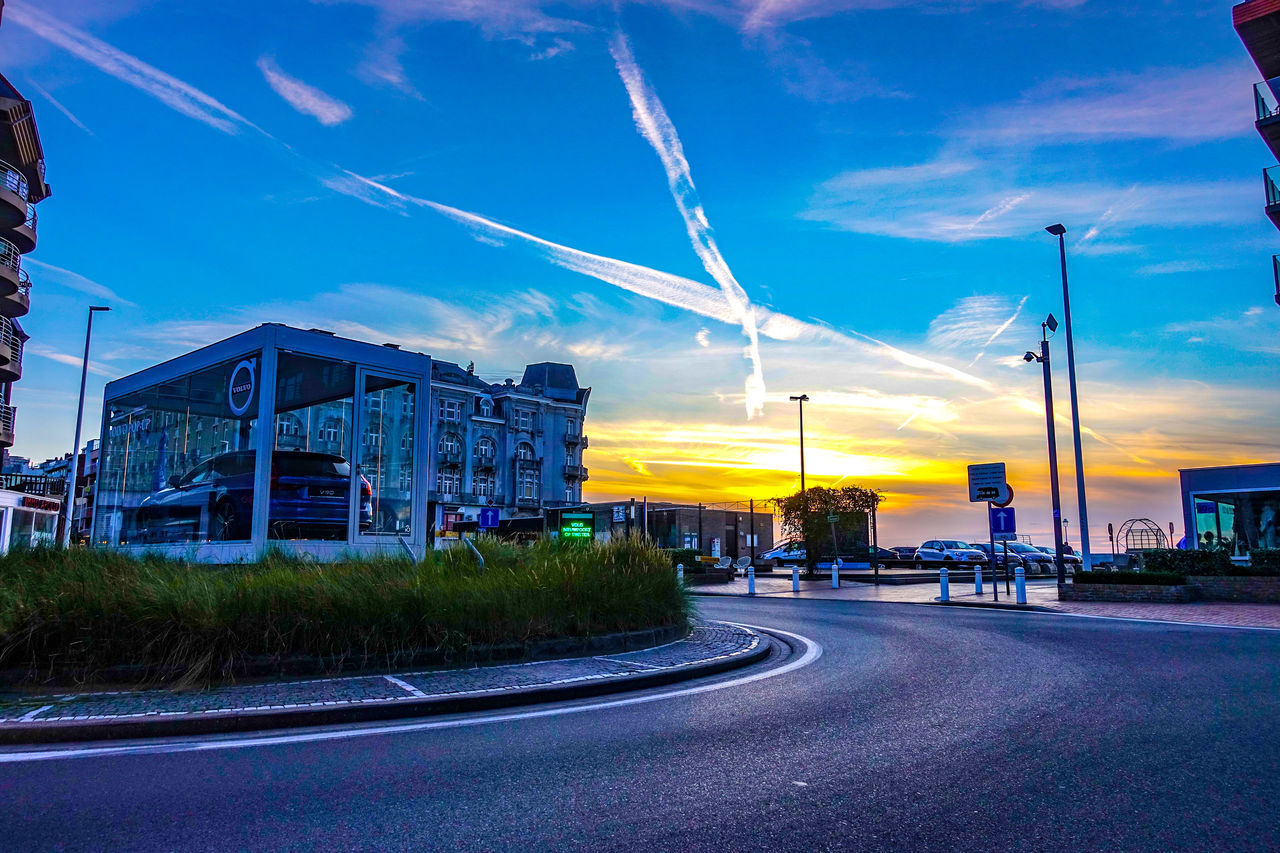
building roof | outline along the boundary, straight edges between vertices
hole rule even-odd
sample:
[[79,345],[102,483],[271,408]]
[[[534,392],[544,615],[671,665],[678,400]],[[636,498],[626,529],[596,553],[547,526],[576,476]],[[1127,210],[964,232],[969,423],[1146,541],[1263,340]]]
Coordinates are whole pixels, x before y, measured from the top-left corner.
[[526,366],[523,377],[518,387],[522,391],[528,392],[539,387],[544,395],[553,399],[579,402],[583,391],[578,384],[574,368],[570,365],[561,363],[544,362]]

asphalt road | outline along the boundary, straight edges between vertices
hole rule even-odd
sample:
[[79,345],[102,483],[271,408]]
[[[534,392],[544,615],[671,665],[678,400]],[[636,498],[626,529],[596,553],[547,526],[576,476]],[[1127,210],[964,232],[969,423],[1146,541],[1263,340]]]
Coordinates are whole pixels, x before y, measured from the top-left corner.
[[[564,714],[546,713],[603,700],[538,708],[539,715],[488,723],[226,749],[83,757],[0,764],[0,848],[7,850],[449,849],[802,850],[1280,850],[1280,632],[1215,629],[1034,614],[863,602],[700,599],[703,615],[788,630],[820,642],[822,657],[781,675],[720,689]],[[801,656],[793,651],[769,665],[796,664]]]

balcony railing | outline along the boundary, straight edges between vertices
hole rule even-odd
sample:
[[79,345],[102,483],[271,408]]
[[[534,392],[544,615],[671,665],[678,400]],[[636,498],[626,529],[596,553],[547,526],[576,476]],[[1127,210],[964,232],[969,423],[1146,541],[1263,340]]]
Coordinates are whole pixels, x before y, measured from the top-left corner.
[[21,272],[21,254],[18,249],[18,247],[6,239],[0,238],[0,265],[7,267],[17,273]]
[[1266,195],[1266,203],[1268,207],[1280,204],[1280,166],[1274,166],[1267,169],[1263,172]]
[[1276,287],[1275,300],[1276,304],[1280,307],[1280,255],[1273,255],[1273,273]]
[[1280,97],[1275,93],[1280,90],[1280,78],[1271,78],[1273,79],[1254,84],[1256,118],[1259,122],[1280,116]]
[[0,489],[19,492],[36,496],[60,496],[66,493],[66,479],[44,475],[16,474],[0,474]]
[[24,175],[14,167],[0,160],[0,169],[4,174],[4,184],[6,189],[18,195],[26,202],[29,195],[29,185]]
[[586,480],[588,477],[588,472],[586,467],[581,465],[570,465],[566,464],[564,470],[564,475],[566,479],[573,480]]

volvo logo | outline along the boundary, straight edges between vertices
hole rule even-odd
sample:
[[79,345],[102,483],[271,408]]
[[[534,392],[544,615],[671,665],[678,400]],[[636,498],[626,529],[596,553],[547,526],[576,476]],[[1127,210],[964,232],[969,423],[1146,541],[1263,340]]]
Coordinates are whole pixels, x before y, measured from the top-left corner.
[[228,387],[228,401],[232,414],[238,417],[246,414],[250,407],[254,396],[256,359],[244,359],[236,364],[232,372]]

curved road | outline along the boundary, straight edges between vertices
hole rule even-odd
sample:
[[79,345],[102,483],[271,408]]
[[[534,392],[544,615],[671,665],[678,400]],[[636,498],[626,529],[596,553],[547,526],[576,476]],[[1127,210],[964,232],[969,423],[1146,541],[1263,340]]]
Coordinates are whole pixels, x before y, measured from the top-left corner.
[[795,642],[767,665],[793,667],[776,677],[758,678],[760,667],[723,675],[709,683],[734,682],[724,689],[689,691],[695,684],[500,715],[499,721],[442,728],[443,717],[406,732],[404,723],[370,735],[367,727],[331,730],[315,741],[275,737],[255,746],[23,760],[0,754],[0,845],[6,850],[446,849],[807,850],[878,848],[904,850],[1280,849],[1280,632],[1217,629],[1021,613],[858,602],[699,598],[703,615],[794,632],[821,644],[821,656]]

